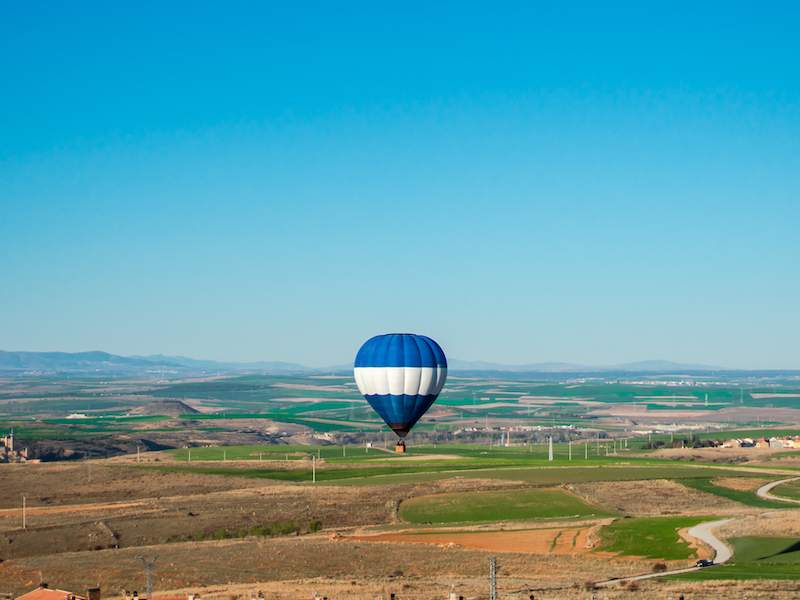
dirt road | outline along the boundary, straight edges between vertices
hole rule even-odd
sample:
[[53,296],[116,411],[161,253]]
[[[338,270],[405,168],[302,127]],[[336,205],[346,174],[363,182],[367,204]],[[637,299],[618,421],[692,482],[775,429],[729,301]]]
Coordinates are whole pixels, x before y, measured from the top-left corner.
[[[715,552],[714,560],[715,564],[721,564],[728,561],[732,556],[732,551],[724,542],[715,536],[712,530],[730,522],[733,519],[723,519],[704,523],[693,527],[688,530],[689,535],[709,545]],[[604,587],[616,584],[642,580],[659,577],[691,572],[699,570],[704,567],[697,567],[695,566],[655,573],[650,573],[629,577],[607,580],[594,584],[599,587]]]
[[693,537],[702,541],[715,550],[714,560],[715,564],[720,564],[728,561],[732,556],[732,552],[729,546],[714,535],[712,530],[730,522],[733,519],[723,519],[699,524],[689,529],[688,534]]
[[776,496],[770,493],[772,489],[782,484],[798,480],[800,479],[799,477],[790,478],[771,482],[764,485],[757,489],[756,494],[762,498],[774,501],[778,501],[796,504],[800,504],[800,500],[787,498]]

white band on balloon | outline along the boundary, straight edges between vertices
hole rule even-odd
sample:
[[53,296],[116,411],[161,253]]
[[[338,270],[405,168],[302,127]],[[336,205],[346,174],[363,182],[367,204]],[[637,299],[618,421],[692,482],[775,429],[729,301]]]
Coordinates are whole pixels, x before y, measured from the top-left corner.
[[355,367],[354,376],[360,392],[364,395],[418,395],[424,395],[439,394],[444,385],[447,374],[447,367]]

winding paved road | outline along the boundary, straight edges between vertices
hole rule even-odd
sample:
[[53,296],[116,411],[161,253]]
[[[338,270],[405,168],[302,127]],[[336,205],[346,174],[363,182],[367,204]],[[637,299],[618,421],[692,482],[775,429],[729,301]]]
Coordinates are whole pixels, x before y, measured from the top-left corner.
[[732,551],[728,545],[714,535],[713,530],[733,520],[728,518],[720,520],[702,523],[693,527],[688,530],[688,535],[702,541],[711,547],[714,551],[714,564],[720,564],[727,562],[732,556]]
[[[727,518],[719,520],[702,523],[693,527],[688,530],[688,534],[692,537],[698,539],[712,547],[715,552],[714,560],[715,564],[720,564],[728,561],[732,556],[732,551],[724,542],[715,536],[712,530],[717,528],[731,521],[733,519]],[[635,576],[613,579],[596,583],[595,586],[602,587],[632,581],[638,581],[647,579],[696,571],[702,568],[694,566],[680,569],[649,573]]]
[[772,489],[782,484],[798,480],[800,480],[800,477],[793,477],[791,478],[775,481],[768,483],[760,487],[756,492],[758,496],[764,499],[795,504],[800,504],[800,500],[787,498],[776,496],[770,493]]

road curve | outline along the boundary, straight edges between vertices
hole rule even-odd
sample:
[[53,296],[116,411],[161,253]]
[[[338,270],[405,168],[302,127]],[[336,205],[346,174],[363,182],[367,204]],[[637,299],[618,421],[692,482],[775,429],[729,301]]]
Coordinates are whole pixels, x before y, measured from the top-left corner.
[[[688,530],[688,535],[702,541],[710,546],[715,551],[714,560],[715,564],[720,564],[728,561],[732,556],[732,551],[725,543],[714,535],[712,530],[733,520],[728,518],[719,520],[702,523],[693,527]],[[607,580],[595,583],[596,587],[604,587],[615,584],[648,579],[698,571],[701,567],[692,566],[684,568],[671,570],[660,572],[652,572],[635,576]]]
[[732,552],[729,546],[714,535],[712,530],[733,520],[729,518],[720,520],[702,523],[693,527],[688,530],[688,535],[700,540],[710,546],[715,551],[714,560],[715,564],[721,564],[728,561],[732,556]]
[[787,498],[776,496],[770,493],[772,489],[782,484],[798,480],[800,480],[800,477],[794,477],[786,479],[771,482],[764,485],[757,489],[756,494],[760,497],[764,499],[795,504],[800,504],[800,500]]

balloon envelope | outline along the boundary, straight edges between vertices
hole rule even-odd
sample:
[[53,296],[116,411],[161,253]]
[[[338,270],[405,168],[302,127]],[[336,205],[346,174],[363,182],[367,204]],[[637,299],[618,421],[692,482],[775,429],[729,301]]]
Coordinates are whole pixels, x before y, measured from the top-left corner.
[[354,375],[359,389],[371,406],[398,436],[405,437],[417,421],[430,407],[438,396],[445,382],[447,373],[447,363],[445,355],[438,343],[426,336],[414,334],[386,334],[376,336],[366,341],[359,350],[355,360]]

